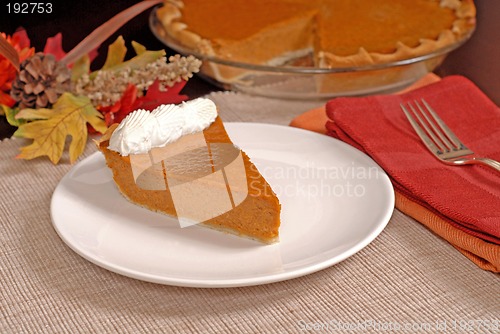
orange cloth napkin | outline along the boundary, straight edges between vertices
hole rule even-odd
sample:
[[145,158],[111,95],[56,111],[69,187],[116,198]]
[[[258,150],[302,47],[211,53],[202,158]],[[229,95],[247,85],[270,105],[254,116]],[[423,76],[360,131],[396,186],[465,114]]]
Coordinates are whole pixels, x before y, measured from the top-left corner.
[[371,156],[390,176],[396,191],[396,208],[414,218],[445,239],[480,267],[493,272],[500,272],[500,175],[495,171],[476,166],[457,167],[444,165],[428,152],[409,124],[399,107],[401,102],[423,97],[437,110],[440,115],[457,134],[472,150],[500,161],[500,110],[471,82],[464,77],[454,76],[441,79],[433,75],[428,75],[407,90],[399,94],[349,98],[337,98],[328,102],[325,107],[307,112],[293,120],[291,125],[331,135],[356,147]]

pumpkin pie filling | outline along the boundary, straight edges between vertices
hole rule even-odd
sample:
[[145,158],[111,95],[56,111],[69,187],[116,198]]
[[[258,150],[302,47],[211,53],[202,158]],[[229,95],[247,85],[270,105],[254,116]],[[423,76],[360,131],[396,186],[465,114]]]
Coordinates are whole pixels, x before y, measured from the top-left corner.
[[[396,52],[396,46],[400,42],[410,47],[417,47],[423,38],[434,40],[438,38],[441,32],[451,28],[455,19],[453,11],[448,8],[438,8],[435,1],[422,1],[414,0],[410,2],[406,0],[393,0],[389,2],[385,0],[353,0],[349,1],[337,1],[319,17],[319,49],[341,56],[348,56],[357,53],[361,47],[370,52],[389,54]],[[346,30],[345,27],[353,27]]]

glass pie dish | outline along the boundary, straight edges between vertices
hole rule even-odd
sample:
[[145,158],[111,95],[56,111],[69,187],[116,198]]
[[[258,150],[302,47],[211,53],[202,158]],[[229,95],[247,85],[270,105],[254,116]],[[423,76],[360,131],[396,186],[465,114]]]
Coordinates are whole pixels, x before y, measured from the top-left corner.
[[328,68],[321,68],[308,65],[307,58],[299,59],[290,64],[275,66],[246,63],[228,60],[202,54],[182,45],[168,35],[162,24],[157,18],[156,7],[151,12],[149,19],[149,26],[155,37],[169,48],[183,55],[192,55],[203,61],[198,75],[203,79],[223,89],[237,91],[249,94],[269,97],[293,99],[328,99],[340,96],[359,96],[380,93],[388,93],[402,89],[410,85],[439,66],[448,54],[459,47],[467,41],[473,33],[473,29],[456,42],[434,51],[420,56],[387,63],[356,67]]

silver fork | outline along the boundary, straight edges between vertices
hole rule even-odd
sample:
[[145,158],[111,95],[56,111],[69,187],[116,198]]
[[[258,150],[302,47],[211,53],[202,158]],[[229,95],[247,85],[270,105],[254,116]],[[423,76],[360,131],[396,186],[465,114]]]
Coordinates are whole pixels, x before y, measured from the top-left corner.
[[400,106],[414,129],[425,145],[438,159],[447,164],[454,165],[481,164],[488,166],[500,172],[500,162],[487,158],[476,156],[474,152],[467,148],[447,126],[428,103],[422,98],[421,102],[417,101],[409,102],[406,105],[402,103]]

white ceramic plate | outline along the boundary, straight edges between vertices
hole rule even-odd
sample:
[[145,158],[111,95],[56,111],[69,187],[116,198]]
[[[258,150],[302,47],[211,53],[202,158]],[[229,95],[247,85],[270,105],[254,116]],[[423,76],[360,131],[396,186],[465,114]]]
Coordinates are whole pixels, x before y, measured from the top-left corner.
[[176,219],[152,212],[130,203],[118,191],[99,151],[78,163],[61,181],[54,192],[51,205],[51,214],[55,229],[64,242],[82,257],[106,269],[132,278],[163,284],[194,287],[229,287],[253,285],[275,282],[310,274],[336,264],[361,250],[378,236],[388,223],[394,208],[394,195],[392,185],[383,170],[365,154],[338,140],[311,132],[290,127],[250,123],[227,123],[226,128],[233,142],[245,150],[276,192],[282,204],[280,242],[271,246],[197,226],[181,228]]

